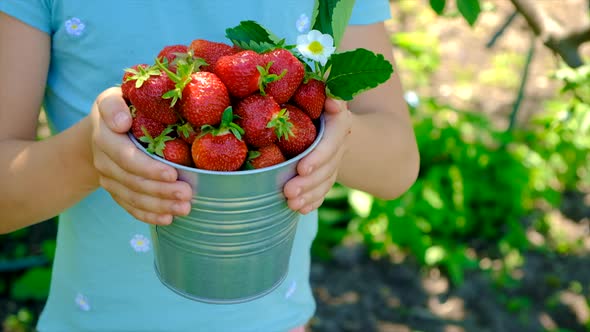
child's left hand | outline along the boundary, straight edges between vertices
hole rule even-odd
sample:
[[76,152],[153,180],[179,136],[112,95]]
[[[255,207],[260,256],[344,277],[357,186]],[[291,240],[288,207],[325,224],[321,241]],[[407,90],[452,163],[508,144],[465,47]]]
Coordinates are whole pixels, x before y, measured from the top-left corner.
[[320,207],[325,197],[336,181],[340,163],[346,148],[346,138],[351,131],[352,123],[352,113],[348,110],[346,102],[338,100],[327,98],[324,111],[325,125],[324,137],[312,152],[301,160],[297,166],[298,176],[288,181],[284,187],[284,193],[288,201],[288,206],[295,211],[306,214]]

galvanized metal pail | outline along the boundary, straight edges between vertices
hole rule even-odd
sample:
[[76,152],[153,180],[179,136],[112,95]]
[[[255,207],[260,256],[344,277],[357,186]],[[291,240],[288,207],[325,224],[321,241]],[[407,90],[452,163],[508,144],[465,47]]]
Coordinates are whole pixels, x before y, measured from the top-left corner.
[[[224,304],[245,302],[266,295],[280,285],[286,276],[299,214],[289,209],[282,192],[284,184],[295,175],[297,162],[315,148],[324,133],[324,121],[321,117],[317,137],[311,146],[301,154],[283,163],[262,169],[230,172],[207,171],[171,163],[157,156],[148,154],[153,158],[176,168],[179,174],[179,179],[190,184],[194,192],[191,211],[188,216],[176,217],[170,226],[150,226],[155,258],[155,270],[162,283],[180,295],[202,302]],[[130,138],[138,148],[147,153],[146,149],[129,133]]]

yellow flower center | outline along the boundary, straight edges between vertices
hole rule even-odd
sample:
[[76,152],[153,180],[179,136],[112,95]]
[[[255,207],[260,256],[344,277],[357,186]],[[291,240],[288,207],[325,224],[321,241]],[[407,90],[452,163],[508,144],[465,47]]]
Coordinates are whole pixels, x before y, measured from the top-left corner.
[[314,41],[310,43],[308,47],[310,51],[314,54],[320,54],[322,53],[324,49],[323,45],[319,42],[318,41]]
[[72,26],[71,24],[71,28],[74,30],[77,30],[78,29],[78,25],[74,24]]

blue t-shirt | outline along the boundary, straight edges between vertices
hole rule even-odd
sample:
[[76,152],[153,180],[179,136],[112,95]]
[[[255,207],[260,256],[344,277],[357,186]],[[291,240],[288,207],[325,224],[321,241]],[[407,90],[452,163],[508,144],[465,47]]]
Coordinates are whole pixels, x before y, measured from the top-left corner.
[[[99,189],[60,215],[56,253],[49,297],[38,324],[39,332],[122,331],[223,331],[285,331],[304,324],[313,316],[315,305],[309,283],[310,247],[317,231],[317,213],[313,212],[300,219],[292,252],[287,279],[275,290],[266,296],[246,303],[227,305],[206,304],[181,297],[161,284],[155,273],[148,225],[136,220],[114,202],[106,191]],[[198,38],[227,42],[224,36],[225,29],[236,25],[243,20],[256,20],[293,45],[298,34],[295,23],[302,13],[310,17],[314,0],[228,0],[214,1],[192,0],[165,1],[147,0],[112,0],[90,1],[68,0],[1,0],[0,10],[50,35],[51,39],[51,59],[44,103],[50,127],[53,133],[61,132],[87,115],[96,96],[105,89],[120,83],[124,69],[139,63],[152,63],[159,50],[167,45],[187,44]],[[369,24],[389,19],[389,2],[385,0],[360,0],[355,7],[350,24]]]

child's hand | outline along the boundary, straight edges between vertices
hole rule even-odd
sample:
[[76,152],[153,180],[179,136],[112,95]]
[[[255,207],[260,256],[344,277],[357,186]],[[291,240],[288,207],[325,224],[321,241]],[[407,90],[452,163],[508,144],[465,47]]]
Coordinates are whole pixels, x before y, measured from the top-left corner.
[[136,218],[151,224],[171,224],[173,215],[186,215],[190,210],[190,202],[192,195],[192,190],[188,184],[177,180],[178,174],[174,168],[154,160],[142,152],[131,142],[126,134],[131,127],[132,119],[127,106],[122,96],[119,88],[112,88],[103,92],[96,100],[93,106],[91,114],[93,125],[92,141],[94,164],[99,174],[100,185],[109,192],[116,202]]
[[327,98],[325,105],[325,128],[324,137],[312,152],[301,160],[297,166],[298,175],[287,183],[284,188],[284,193],[288,200],[288,204],[290,208],[303,214],[307,214],[317,208],[323,203],[325,196],[335,183],[340,162],[346,149],[346,137],[351,132],[352,116],[345,102]]

